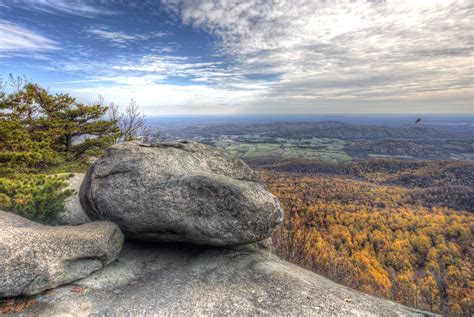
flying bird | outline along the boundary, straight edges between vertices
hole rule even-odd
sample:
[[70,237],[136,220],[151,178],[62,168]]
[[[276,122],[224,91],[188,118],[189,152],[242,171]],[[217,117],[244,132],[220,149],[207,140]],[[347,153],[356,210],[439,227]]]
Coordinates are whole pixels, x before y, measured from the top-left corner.
[[419,125],[421,122],[421,118],[418,118],[415,122],[415,126]]

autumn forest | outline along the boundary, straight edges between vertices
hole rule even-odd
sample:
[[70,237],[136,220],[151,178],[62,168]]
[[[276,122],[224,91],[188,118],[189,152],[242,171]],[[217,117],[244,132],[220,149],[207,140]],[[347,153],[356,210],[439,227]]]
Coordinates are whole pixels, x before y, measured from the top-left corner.
[[[274,171],[268,165],[260,172],[273,193],[278,196],[286,212],[285,224],[273,237],[275,252],[281,257],[345,285],[367,293],[386,298],[417,308],[445,314],[467,316],[471,314],[474,300],[472,275],[473,249],[472,232],[474,228],[471,214],[467,211],[469,204],[472,210],[472,185],[474,164],[461,162],[428,162],[413,164],[401,161],[374,161],[355,164],[342,175],[340,171],[348,165],[339,164],[339,175],[331,174],[327,164],[313,163],[313,172],[300,173],[281,171],[295,164],[275,164]],[[414,186],[409,181],[414,174],[420,179],[442,174],[446,177],[438,182],[437,187],[425,186]],[[449,191],[454,185],[460,196],[471,200],[457,205],[446,206],[443,189]],[[464,170],[466,184],[459,184],[460,178],[452,177],[453,163],[458,170]],[[392,173],[380,173],[380,166],[389,164],[399,170]],[[400,183],[393,185],[395,179],[405,179],[405,186]]]

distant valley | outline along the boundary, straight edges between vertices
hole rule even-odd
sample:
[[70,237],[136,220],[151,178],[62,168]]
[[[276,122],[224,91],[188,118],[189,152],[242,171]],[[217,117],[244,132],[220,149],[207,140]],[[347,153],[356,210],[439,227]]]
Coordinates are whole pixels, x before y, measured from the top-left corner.
[[202,124],[187,126],[172,130],[165,130],[165,138],[188,138],[227,149],[243,159],[303,159],[335,162],[373,158],[427,159],[434,160],[454,159],[459,160],[474,160],[474,126],[469,124],[459,125],[451,125],[445,124],[434,127],[416,126],[396,126],[357,124],[335,121],[325,121],[323,122],[279,122],[259,124],[250,123]]

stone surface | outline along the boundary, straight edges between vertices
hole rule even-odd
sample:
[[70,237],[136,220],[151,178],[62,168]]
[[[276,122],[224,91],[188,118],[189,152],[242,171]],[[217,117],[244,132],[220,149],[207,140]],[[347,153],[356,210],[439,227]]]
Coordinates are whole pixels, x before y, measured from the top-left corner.
[[281,260],[269,253],[248,245],[234,248],[214,248],[184,245],[139,244],[135,242],[126,242],[118,260],[73,285],[62,286],[50,292],[26,299],[37,303],[23,313],[44,316],[158,316],[222,316],[226,315],[243,316],[253,315],[280,316],[286,315],[295,316],[430,316],[431,314],[403,306],[393,302],[370,296],[342,286],[307,270]]
[[234,245],[255,242],[269,237],[282,221],[283,213],[279,203],[275,196],[268,192],[256,173],[242,161],[223,150],[190,141],[178,141],[149,145],[133,142],[127,142],[110,147],[103,156],[91,166],[81,186],[80,195],[81,204],[90,218],[96,220],[109,220],[119,225],[127,238],[137,240],[186,242],[205,245]]
[[76,173],[75,175],[66,180],[69,184],[68,188],[75,190],[75,194],[65,200],[65,211],[59,215],[57,222],[58,225],[78,225],[90,222],[91,221],[83,210],[79,199],[79,195],[80,187],[85,175],[84,173]]
[[0,211],[0,297],[35,294],[42,291],[83,278],[114,260],[120,252],[123,241],[123,236],[118,227],[110,222],[95,222],[77,226],[59,226],[55,227],[45,226],[8,212]]

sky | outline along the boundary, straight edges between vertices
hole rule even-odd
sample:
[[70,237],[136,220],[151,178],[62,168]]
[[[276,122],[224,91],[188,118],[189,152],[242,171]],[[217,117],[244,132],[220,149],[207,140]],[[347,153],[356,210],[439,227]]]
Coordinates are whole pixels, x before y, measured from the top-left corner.
[[5,80],[9,74],[22,75],[55,93],[66,92],[77,98],[79,102],[92,103],[100,96],[123,107],[133,98],[146,114],[279,114],[430,113],[474,113],[474,1],[432,0],[373,0],[369,1],[339,0],[129,0],[0,0],[0,76]]

